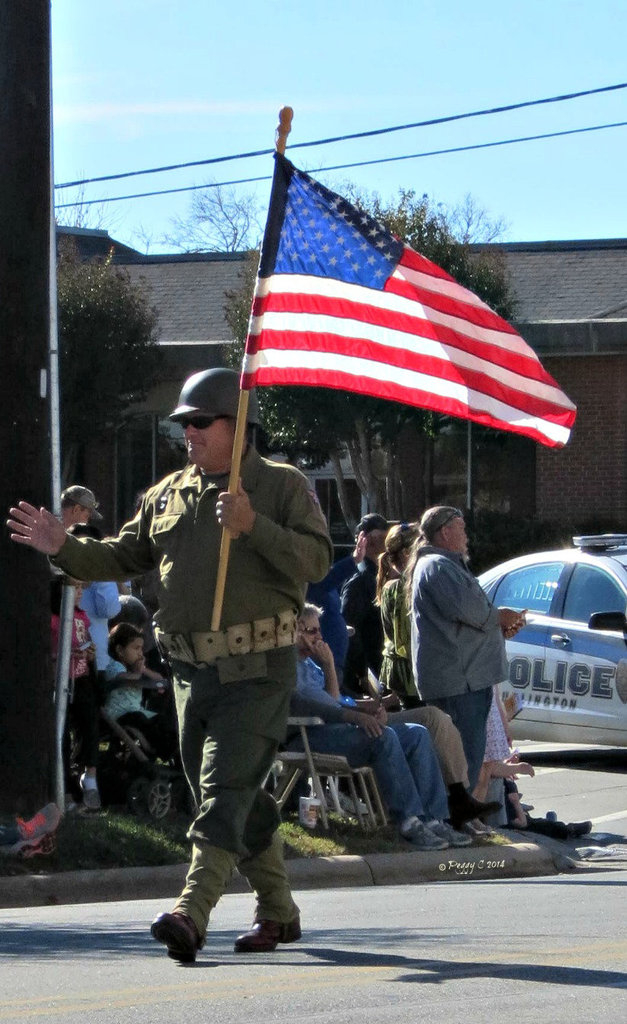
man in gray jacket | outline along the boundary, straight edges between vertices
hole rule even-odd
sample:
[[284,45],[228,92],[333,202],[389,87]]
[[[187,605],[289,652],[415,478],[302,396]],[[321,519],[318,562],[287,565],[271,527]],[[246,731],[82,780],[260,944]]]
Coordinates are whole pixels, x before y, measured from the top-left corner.
[[425,511],[420,522],[420,533],[408,572],[412,570],[412,650],[415,677],[420,695],[428,703],[438,707],[451,716],[461,735],[466,755],[471,790],[476,783],[485,752],[486,722],[492,698],[492,688],[508,676],[504,637],[511,637],[525,625],[525,613],[506,608],[496,608],[489,600],[467,566],[468,542],[463,514],[459,509],[447,506],[435,506]]

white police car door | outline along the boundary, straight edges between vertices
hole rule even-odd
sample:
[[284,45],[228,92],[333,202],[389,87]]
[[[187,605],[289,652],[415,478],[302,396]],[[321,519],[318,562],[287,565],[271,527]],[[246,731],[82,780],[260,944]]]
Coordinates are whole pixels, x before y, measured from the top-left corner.
[[560,617],[551,619],[546,640],[546,674],[554,683],[554,696],[560,698],[552,704],[556,742],[625,743],[627,728],[627,706],[618,691],[616,683],[617,666],[622,662],[621,677],[627,667],[627,646],[622,632],[610,632],[589,629],[588,623],[591,615],[597,612],[626,612],[627,596],[621,582],[603,567],[583,562],[575,565],[566,585]]
[[543,738],[543,733],[538,731],[539,724],[552,722],[552,701],[549,697],[553,683],[547,679],[545,663],[549,616],[556,603],[559,583],[566,564],[561,559],[532,564],[513,570],[502,578],[491,597],[496,606],[527,610],[527,625],[506,644],[509,667],[509,680],[504,683],[501,693],[506,697],[513,692],[523,701],[523,705],[512,726],[513,735],[525,738]]

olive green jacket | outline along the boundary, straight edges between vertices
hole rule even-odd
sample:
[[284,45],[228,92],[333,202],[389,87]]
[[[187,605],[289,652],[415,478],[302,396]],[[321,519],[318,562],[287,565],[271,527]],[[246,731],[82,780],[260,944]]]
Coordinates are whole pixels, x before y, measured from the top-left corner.
[[[83,580],[126,580],[158,567],[160,576],[158,624],[166,633],[188,633],[210,629],[221,533],[215,512],[217,495],[227,489],[227,478],[209,479],[196,467],[190,466],[165,478],[147,492],[137,516],[123,526],[117,538],[99,541],[69,537],[52,562],[73,576]],[[324,518],[305,478],[296,468],[263,459],[250,447],[242,462],[241,479],[257,517],[251,533],[232,540],[221,624],[222,628],[267,617],[290,608],[301,611],[306,583],[323,579],[331,564],[332,548]]]

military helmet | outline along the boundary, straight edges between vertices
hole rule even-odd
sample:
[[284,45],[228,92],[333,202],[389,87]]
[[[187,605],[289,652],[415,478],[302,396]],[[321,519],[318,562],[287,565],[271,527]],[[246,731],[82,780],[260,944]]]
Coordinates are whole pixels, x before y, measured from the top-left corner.
[[[214,368],[195,373],[185,381],[181,390],[177,406],[169,416],[171,420],[177,421],[196,414],[212,416],[225,416],[237,418],[240,388],[239,383],[239,374],[235,370],[224,368]],[[249,424],[257,425],[259,421],[259,412],[256,394],[253,388],[250,393],[247,420]]]

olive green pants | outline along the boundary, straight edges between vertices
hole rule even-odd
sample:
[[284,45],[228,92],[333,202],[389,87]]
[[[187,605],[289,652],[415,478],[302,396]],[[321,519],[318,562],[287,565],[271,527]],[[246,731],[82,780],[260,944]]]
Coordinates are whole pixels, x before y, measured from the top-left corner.
[[[192,916],[200,935],[204,935],[209,914],[221,896],[236,866],[248,879],[257,896],[256,918],[268,918],[286,924],[299,912],[292,899],[282,857],[282,845],[276,832],[280,819],[276,802],[263,786],[285,732],[290,696],[295,676],[295,659],[293,647],[267,652],[265,675],[222,683],[214,666],[199,669],[174,661],[174,685],[183,767],[199,808],[188,834],[195,844],[186,884],[175,908]],[[246,673],[246,658],[237,659]]]

